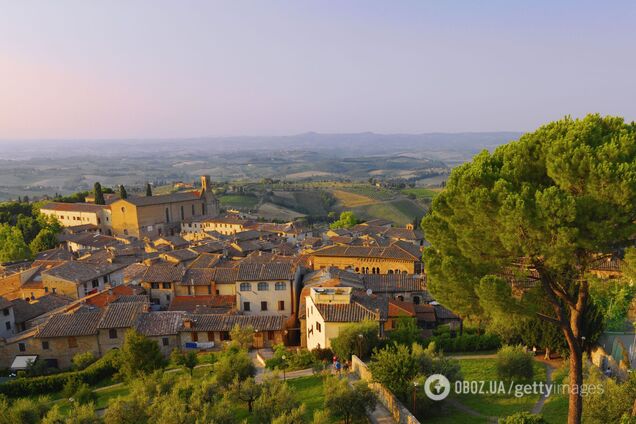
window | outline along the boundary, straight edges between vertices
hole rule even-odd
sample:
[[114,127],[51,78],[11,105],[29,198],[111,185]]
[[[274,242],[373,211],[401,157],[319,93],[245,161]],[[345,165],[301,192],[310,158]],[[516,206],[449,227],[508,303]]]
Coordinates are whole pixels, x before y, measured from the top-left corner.
[[42,349],[44,350],[48,350],[49,348],[49,342],[47,341],[42,341]]
[[251,291],[251,284],[249,283],[241,283],[240,286],[240,291]]
[[4,310],[3,308],[3,314],[4,316],[8,316],[10,313],[9,308],[5,308]]
[[259,282],[258,285],[258,291],[267,291],[269,288],[269,284],[266,282]]
[[275,332],[273,331],[268,331],[267,333],[267,337],[270,341],[274,340],[275,336]]
[[212,288],[209,284],[207,287],[208,294],[211,295],[212,293]]
[[166,222],[169,223],[170,221],[169,213],[169,209],[167,208],[165,208],[165,214]]
[[25,352],[26,350],[26,344],[24,343],[18,343],[18,347],[20,352]]
[[250,311],[251,309],[250,302],[246,302],[248,301],[244,302],[243,303],[243,310],[246,311]]
[[171,289],[171,283],[164,283],[166,282],[162,283],[162,288],[165,289]]
[[205,203],[202,203],[201,206],[202,215],[205,215],[206,211],[205,213]]
[[54,293],[56,293],[56,288],[52,288],[52,293],[56,294]]
[[49,289],[48,286],[46,287],[44,287],[45,293],[48,293]]
[[275,285],[275,290],[277,291],[281,291],[286,290],[286,283],[284,282],[276,282]]
[[209,342],[213,342],[214,340],[214,332],[210,331],[208,331],[207,334],[207,338]]
[[228,331],[224,331],[220,332],[220,337],[222,341],[225,341],[230,340],[230,335]]
[[184,220],[184,206],[182,205],[181,204],[180,211],[181,220]]
[[261,301],[261,311],[266,311],[268,310],[268,306],[267,301]]
[[151,283],[151,289],[159,289],[159,283]]
[[7,321],[5,324],[6,329],[9,330],[11,329],[11,322]]
[[413,303],[417,305],[420,304],[420,297],[418,296],[413,296]]
[[281,300],[279,301],[278,302],[278,310],[280,311],[284,311],[285,309],[285,302]]
[[109,338],[112,339],[116,339],[118,337],[117,334],[117,330],[115,329],[109,329]]
[[97,288],[99,284],[98,285],[98,281],[99,280],[96,279],[92,280],[92,288]]
[[162,340],[162,345],[165,346],[169,346],[169,338],[167,337],[163,337]]
[[316,330],[319,332],[321,332],[321,323],[317,322],[316,323]]
[[198,333],[196,332],[192,332],[191,335],[192,341],[197,342],[198,340]]
[[75,337],[68,337],[67,342],[68,340],[68,347],[71,348],[77,348],[78,346],[77,341]]
[[193,203],[191,206],[192,217],[193,216],[195,215],[195,207]]

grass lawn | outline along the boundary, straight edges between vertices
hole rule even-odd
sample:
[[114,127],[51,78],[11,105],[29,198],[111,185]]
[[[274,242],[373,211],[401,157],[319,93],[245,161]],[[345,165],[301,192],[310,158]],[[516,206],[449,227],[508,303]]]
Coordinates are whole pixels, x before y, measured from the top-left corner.
[[543,407],[542,414],[546,422],[550,424],[559,424],[567,421],[568,409],[568,400],[567,396],[561,395],[551,395],[546,401]]
[[219,197],[219,199],[221,206],[226,207],[254,208],[258,202],[258,198],[254,196],[246,195],[223,195]]
[[404,189],[400,192],[407,195],[411,194],[415,195],[417,199],[432,199],[438,192],[435,191],[427,188],[407,188],[409,189]]

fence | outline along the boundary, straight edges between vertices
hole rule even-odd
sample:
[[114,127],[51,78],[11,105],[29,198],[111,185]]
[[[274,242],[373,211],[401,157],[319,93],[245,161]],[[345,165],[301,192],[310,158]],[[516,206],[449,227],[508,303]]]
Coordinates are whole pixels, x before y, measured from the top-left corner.
[[371,372],[363,361],[356,356],[352,355],[352,371],[356,373],[360,378],[368,383],[370,388],[375,392],[379,400],[389,411],[392,415],[395,421],[400,424],[420,424],[419,420],[399,401],[391,391],[379,383],[373,381],[373,377]]

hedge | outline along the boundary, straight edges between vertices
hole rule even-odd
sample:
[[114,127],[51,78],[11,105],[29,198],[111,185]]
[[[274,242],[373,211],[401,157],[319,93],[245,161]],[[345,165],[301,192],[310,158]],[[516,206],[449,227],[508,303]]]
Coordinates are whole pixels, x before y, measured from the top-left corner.
[[451,338],[449,333],[445,333],[440,335],[431,337],[425,340],[426,344],[427,345],[434,341],[437,348],[445,352],[463,352],[476,351],[495,350],[501,347],[501,342],[498,336],[493,334],[486,334],[482,335],[472,334],[465,334]]
[[30,396],[62,391],[62,390],[69,379],[74,379],[89,385],[93,385],[104,379],[113,375],[118,369],[117,365],[118,351],[114,350],[109,352],[101,358],[81,371],[66,372],[46,376],[19,378],[0,384],[0,393],[10,397],[21,397]]

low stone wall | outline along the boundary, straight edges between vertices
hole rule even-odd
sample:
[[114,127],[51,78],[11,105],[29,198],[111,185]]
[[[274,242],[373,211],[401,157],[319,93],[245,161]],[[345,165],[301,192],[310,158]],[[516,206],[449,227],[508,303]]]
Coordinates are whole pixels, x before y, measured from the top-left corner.
[[356,373],[360,378],[368,383],[370,388],[375,392],[379,400],[389,411],[392,415],[395,421],[400,424],[420,424],[419,420],[398,400],[392,392],[382,385],[373,381],[373,377],[371,372],[363,361],[353,354],[351,362],[352,364],[352,371]]
[[625,381],[628,377],[629,368],[625,361],[618,363],[616,361],[603,347],[597,345],[591,352],[590,359],[594,365],[600,368],[603,373],[607,367],[611,368],[613,375],[617,377],[620,381]]

